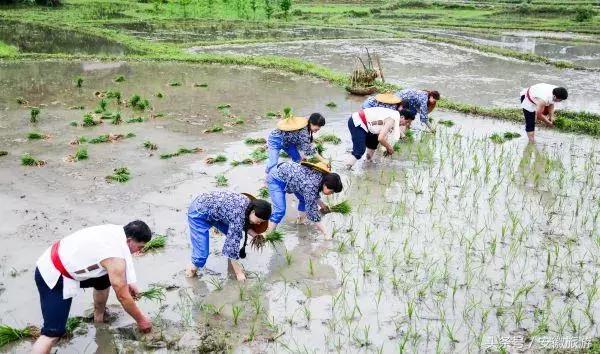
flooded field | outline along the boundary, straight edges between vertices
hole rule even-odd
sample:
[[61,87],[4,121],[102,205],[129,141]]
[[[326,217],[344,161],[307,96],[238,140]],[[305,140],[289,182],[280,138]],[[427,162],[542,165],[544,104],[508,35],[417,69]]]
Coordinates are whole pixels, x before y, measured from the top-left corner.
[[496,46],[515,50],[526,53],[531,53],[557,60],[566,60],[585,67],[594,68],[600,67],[600,44],[581,42],[584,38],[572,38],[580,41],[568,41],[568,37],[562,39],[549,35],[554,39],[546,38],[540,38],[533,36],[529,36],[528,33],[513,32],[498,34],[486,34],[446,30],[432,30],[416,31],[443,37],[465,39],[478,44]]
[[191,48],[192,53],[208,51],[233,54],[260,55],[280,55],[308,60],[344,72],[349,72],[353,69],[355,57],[364,54],[364,48],[368,47],[370,51],[380,55],[386,80],[408,87],[439,90],[442,95],[454,101],[489,106],[513,107],[518,106],[520,89],[536,83],[543,82],[567,86],[571,97],[560,107],[600,113],[600,101],[596,99],[600,92],[600,85],[594,73],[562,69],[485,54],[451,45],[414,40],[357,40],[336,41],[332,40],[258,44],[248,45],[201,47]]
[[17,47],[21,52],[44,53],[94,54],[119,55],[131,54],[133,52],[121,44],[101,37],[83,34],[78,32],[64,30],[31,24],[9,21],[0,20],[0,41]]
[[294,26],[266,26],[262,24],[240,26],[239,23],[226,22],[209,24],[187,23],[157,25],[144,22],[136,23],[112,24],[107,27],[123,30],[130,35],[152,41],[160,41],[180,43],[193,42],[214,42],[232,40],[290,40],[324,38],[358,38],[367,37],[375,32],[364,30],[347,29],[328,27]]
[[[112,295],[112,323],[98,326],[85,323],[72,339],[61,341],[60,353],[165,351],[208,352],[232,350],[238,352],[475,352],[486,349],[516,351],[520,347],[544,349],[550,337],[589,338],[598,336],[598,229],[600,175],[597,139],[540,130],[538,144],[528,146],[523,137],[500,144],[489,140],[491,133],[522,132],[521,125],[439,111],[433,113],[434,120],[453,120],[453,127],[439,126],[436,136],[415,129],[415,141],[399,144],[399,151],[388,160],[378,156],[373,163],[359,163],[353,172],[340,169],[349,141],[346,125],[348,114],[358,107],[361,101],[324,82],[257,68],[146,63],[52,62],[2,62],[0,68],[0,149],[9,153],[0,157],[1,235],[4,247],[0,251],[0,322],[21,328],[29,323],[40,324],[41,316],[33,277],[34,261],[51,242],[79,228],[102,223],[125,223],[135,218],[145,220],[156,233],[167,235],[167,248],[134,258],[141,289],[157,283],[168,290],[163,302],[142,301],[142,308],[151,312],[155,329],[151,335],[139,335]],[[334,239],[322,240],[310,226],[292,224],[296,213],[287,214],[284,245],[258,253],[252,250],[243,262],[250,278],[243,286],[227,278],[226,261],[220,254],[223,236],[214,234],[206,271],[197,279],[186,279],[182,273],[190,253],[185,212],[193,195],[215,188],[215,176],[224,174],[232,190],[255,192],[262,185],[263,163],[233,167],[229,162],[246,158],[254,148],[243,144],[244,137],[265,137],[275,122],[266,113],[280,111],[286,105],[299,114],[321,111],[329,120],[322,132],[337,134],[343,141],[338,145],[327,144],[325,153],[344,180],[345,189],[336,200],[349,199],[354,209],[350,216],[327,215],[324,220]],[[72,120],[81,123],[85,113],[94,111],[108,91],[120,91],[123,102],[136,94],[150,101],[151,110],[135,111],[110,99],[106,111],[120,111],[124,122],[114,126],[109,119],[96,127],[70,126]],[[134,136],[105,143],[72,145],[68,142],[110,133]],[[132,177],[127,183],[109,183],[104,179],[116,167],[129,167]],[[92,306],[90,293],[75,299],[71,316],[87,315]],[[47,162],[43,167],[20,166],[20,156],[26,152]],[[163,159],[158,156],[182,148],[202,147],[202,152]],[[89,159],[75,162],[63,160],[81,146],[88,148]],[[224,153],[230,161],[208,166],[204,158]],[[26,352],[31,343],[25,341],[7,348],[9,352]],[[50,136],[46,139],[31,141],[26,135],[33,130]],[[37,123],[30,123],[31,106],[41,107]],[[159,146],[156,151],[143,148],[146,140]],[[509,348],[499,340],[507,336],[514,338]],[[224,128],[222,133],[203,133],[216,126]],[[126,123],[132,117],[144,117],[143,123]],[[83,78],[81,88],[75,86],[77,76]],[[326,108],[328,101],[338,104],[336,108]]]

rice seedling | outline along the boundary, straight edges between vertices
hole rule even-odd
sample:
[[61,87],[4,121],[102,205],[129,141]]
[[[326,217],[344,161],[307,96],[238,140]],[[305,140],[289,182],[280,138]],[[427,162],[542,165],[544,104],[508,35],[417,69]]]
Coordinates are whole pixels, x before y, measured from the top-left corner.
[[8,155],[8,151],[2,150],[0,150],[0,156],[6,156]]
[[227,161],[227,157],[223,155],[218,155],[214,157],[209,157],[205,159],[205,163],[207,164],[211,164],[225,162]]
[[329,207],[330,211],[334,213],[339,213],[343,215],[346,215],[350,213],[352,209],[350,203],[346,200],[339,203]]
[[13,342],[28,338],[35,338],[39,337],[40,333],[39,329],[34,326],[28,326],[24,328],[14,328],[10,326],[6,325],[0,325],[0,348],[1,348],[10,343]]
[[98,125],[102,123],[102,121],[95,120],[93,116],[89,113],[84,115],[83,120],[82,126],[87,127],[94,126]]
[[272,230],[264,236],[265,242],[269,243],[274,249],[278,244],[279,244],[283,243],[284,237],[283,233],[281,231],[277,230]]
[[316,143],[315,145],[315,149],[320,155],[324,155],[323,154],[326,149],[323,144],[324,143]]
[[144,299],[152,301],[157,301],[161,303],[166,299],[166,292],[164,287],[157,286],[153,286],[146,290],[138,293],[137,297],[137,301],[138,300]]
[[140,95],[134,94],[130,99],[128,102],[129,106],[133,108],[134,110],[138,110],[143,111],[150,107],[150,101],[146,99],[142,99]]
[[263,199],[269,198],[269,191],[267,187],[261,187],[258,192],[258,196]]
[[235,166],[244,165],[250,165],[254,164],[254,160],[253,160],[250,158],[246,158],[241,161],[233,160],[231,163],[231,165],[235,167]]
[[334,108],[338,106],[337,105],[335,102],[331,101],[327,103],[326,106],[330,108]]
[[320,160],[319,158],[315,156],[311,156],[311,157],[307,159],[307,162],[313,163],[317,163],[321,161]]
[[79,106],[72,106],[68,108],[71,110],[84,110],[85,108],[85,106],[81,105],[77,105]]
[[21,164],[25,166],[42,166],[46,164],[46,162],[42,160],[35,159],[31,154],[27,153],[26,153],[21,156]]
[[219,125],[217,125],[209,129],[205,130],[204,129],[204,133],[216,133],[221,132],[223,131],[223,127]]
[[130,172],[128,168],[126,167],[121,167],[119,168],[115,168],[113,171],[113,175],[106,176],[106,178],[107,182],[114,181],[121,183],[123,183],[127,182],[130,178]]
[[208,280],[209,283],[214,286],[215,290],[218,291],[222,290],[223,289],[223,285],[225,281],[218,278],[219,277],[211,276]]
[[256,149],[250,154],[250,155],[254,162],[259,162],[268,159],[268,155],[265,148],[264,147],[260,147]]
[[265,138],[246,138],[244,142],[248,145],[257,145],[266,144],[267,142]]
[[147,252],[149,251],[158,249],[163,248],[166,246],[167,237],[165,235],[155,234],[151,239],[150,241],[145,244],[142,250],[142,252]]
[[206,83],[196,83],[195,82],[194,87],[200,87],[204,88],[208,87],[208,84]]
[[25,99],[22,97],[18,97],[17,96],[16,101],[19,105],[27,105],[29,102]]
[[44,134],[36,132],[29,132],[27,135],[27,139],[30,140],[35,140],[44,139],[48,138],[48,136]]
[[520,137],[521,135],[519,133],[511,132],[505,132],[503,135],[504,139],[508,140]]
[[158,148],[157,144],[151,142],[151,141],[145,140],[147,141],[144,141],[143,145],[146,149],[153,150],[157,150]]
[[78,125],[77,121],[72,121],[68,124],[73,127],[77,127]]
[[120,125],[123,121],[122,117],[121,116],[120,112],[115,112],[112,117],[111,124],[116,125]]
[[169,84],[169,86],[173,87],[177,87],[182,86],[182,83],[178,81],[171,81]]
[[119,104],[119,106],[122,102],[121,101],[122,95],[120,91],[114,90],[111,89],[111,90],[106,91],[105,96],[107,98],[111,99],[111,98],[116,100],[117,104]]
[[315,142],[318,143],[331,143],[335,145],[337,145],[341,143],[341,139],[337,136],[334,134],[325,134],[315,139]]
[[123,82],[126,80],[124,76],[123,75],[119,75],[114,78],[114,81],[118,83]]
[[228,186],[228,179],[222,174],[215,177],[215,182],[216,186],[220,187],[224,187]]
[[41,111],[39,107],[31,107],[30,112],[30,122],[32,123],[36,123],[38,122],[38,118]]
[[87,148],[83,147],[81,147],[77,149],[74,155],[74,160],[77,161],[88,159],[88,152]]
[[243,312],[243,308],[242,307],[238,305],[234,305],[232,308],[232,312],[234,324],[236,326],[238,325],[239,317],[242,313]]
[[140,123],[144,122],[144,118],[142,117],[134,117],[136,118],[131,118],[126,121],[128,123]]
[[285,248],[284,254],[286,262],[286,263],[289,267],[291,265],[293,260],[293,256],[291,252],[290,252],[286,249]]
[[77,330],[84,322],[83,318],[79,316],[75,317],[70,317],[67,319],[66,328],[66,336],[69,337],[73,337],[75,330]]
[[[103,134],[105,135],[101,135],[88,140],[89,143],[93,144],[104,143],[110,141],[109,135],[107,134]],[[81,143],[81,139],[80,137],[80,141]],[[84,138],[85,140],[85,137],[81,137]]]
[[285,107],[283,110],[283,119],[287,119],[292,117],[292,111],[291,107]]
[[159,98],[163,98],[164,96],[165,95],[161,92],[157,92],[155,95],[155,97]]
[[497,133],[494,133],[488,138],[495,143],[500,144],[505,142],[507,140],[503,138],[503,136]]
[[83,84],[84,80],[82,77],[77,77],[75,80],[75,85],[77,88],[81,88]]
[[309,274],[312,276],[314,276],[314,267],[313,263],[312,258],[309,258],[308,262],[308,266]]
[[179,148],[176,152],[172,153],[162,154],[160,156],[161,159],[166,159],[182,155],[183,154],[189,154],[201,152],[203,150],[200,148],[191,148],[193,149],[185,148]]
[[215,107],[219,110],[223,110],[226,109],[231,108],[231,105],[229,104],[220,104]]
[[267,112],[266,115],[267,118],[273,118],[278,116],[278,114],[274,112]]
[[447,127],[451,127],[455,125],[455,123],[451,120],[440,120],[438,123],[438,124],[443,125]]
[[98,103],[98,107],[95,111],[95,113],[99,114],[105,112],[108,106],[108,102],[107,100],[103,98]]

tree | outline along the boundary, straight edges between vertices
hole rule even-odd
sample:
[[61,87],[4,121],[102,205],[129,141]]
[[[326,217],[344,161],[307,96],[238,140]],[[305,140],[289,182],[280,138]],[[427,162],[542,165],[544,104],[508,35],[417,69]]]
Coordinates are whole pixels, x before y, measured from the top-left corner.
[[290,0],[281,0],[280,3],[280,7],[284,14],[285,19],[287,20],[289,12],[289,9],[290,11],[292,5],[292,1]]

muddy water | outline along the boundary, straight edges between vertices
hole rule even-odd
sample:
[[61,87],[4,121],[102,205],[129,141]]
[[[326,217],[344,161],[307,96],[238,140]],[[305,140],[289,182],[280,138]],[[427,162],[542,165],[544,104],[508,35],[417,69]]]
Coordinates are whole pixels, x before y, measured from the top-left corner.
[[447,30],[426,30],[418,32],[431,34],[444,37],[465,39],[478,44],[496,46],[515,50],[526,53],[531,53],[557,60],[566,60],[585,67],[595,68],[600,67],[600,44],[594,43],[577,42],[555,39],[551,39],[531,37],[514,31],[510,34],[491,35]]
[[0,40],[8,44],[15,46],[22,52],[45,53],[93,54],[118,55],[122,55],[134,53],[122,45],[116,42],[100,37],[88,35],[66,30],[52,29],[42,26],[9,21],[0,21]]
[[560,106],[573,110],[600,112],[600,102],[597,98],[600,93],[600,86],[595,73],[556,69],[552,67],[488,55],[450,45],[403,39],[404,40],[362,40],[290,42],[286,43],[233,46],[217,46],[209,48],[192,48],[191,52],[214,51],[235,54],[245,54],[254,55],[267,54],[280,55],[303,59],[318,63],[339,71],[350,72],[353,68],[356,55],[364,55],[364,48],[368,47],[371,51],[380,55],[386,80],[407,87],[438,89],[442,95],[456,101],[486,106],[517,107],[520,89],[536,83],[544,82],[568,87],[570,94],[569,100]]
[[[533,332],[546,317],[550,336],[571,335],[570,317],[575,322],[574,336],[597,337],[599,329],[584,316],[586,296],[567,296],[569,288],[577,295],[591,290],[597,262],[595,222],[596,203],[590,196],[598,193],[597,140],[540,130],[538,146],[527,149],[524,137],[498,146],[486,139],[492,132],[523,131],[520,125],[435,110],[433,119],[453,119],[455,127],[439,127],[435,138],[415,128],[416,143],[406,144],[390,160],[377,155],[373,163],[359,162],[351,173],[340,169],[348,143],[347,116],[361,102],[320,81],[253,68],[162,64],[25,62],[1,64],[2,71],[11,74],[0,82],[2,94],[0,120],[0,149],[10,153],[0,159],[2,239],[0,282],[5,289],[0,296],[0,322],[16,326],[40,322],[37,294],[32,280],[33,262],[52,241],[82,227],[107,222],[124,223],[136,217],[147,221],[154,231],[169,236],[166,249],[134,258],[141,289],[155,283],[169,287],[164,303],[142,302],[141,307],[151,313],[157,331],[145,337],[131,329],[131,322],[111,297],[113,321],[103,326],[85,325],[87,332],[61,343],[61,352],[211,351],[230,349],[239,352],[398,351],[403,342],[409,352],[474,352],[496,337]],[[262,116],[285,105],[293,106],[299,115],[321,110],[329,120],[323,132],[336,134],[344,140],[339,146],[328,144],[326,152],[346,183],[342,195],[334,200],[350,199],[355,211],[349,216],[328,215],[323,220],[335,239],[324,241],[310,226],[294,224],[294,201],[283,227],[285,244],[259,253],[252,250],[243,262],[250,280],[243,286],[228,279],[225,259],[219,255],[223,237],[213,234],[207,269],[198,279],[186,279],[182,272],[189,255],[185,210],[194,194],[214,188],[214,176],[224,173],[232,190],[256,192],[263,174],[263,165],[232,167],[228,164],[207,166],[202,159],[220,152],[232,160],[241,160],[253,150],[242,142],[242,138],[266,136],[274,122]],[[155,113],[166,114],[143,123],[89,128],[67,126],[97,105],[94,90],[119,89],[125,98],[136,92],[150,99]],[[88,145],[90,160],[70,163],[61,160],[75,149],[67,144],[75,136],[132,131],[136,137],[114,143]],[[218,104],[231,103],[230,113],[246,119],[245,125],[225,129],[223,134],[202,134],[205,128],[231,120],[216,108]],[[115,167],[126,165],[132,172],[133,178],[126,184],[107,184],[103,178]],[[28,123],[28,110],[13,101],[18,95],[43,108],[37,128]],[[205,152],[161,161],[157,155],[182,147],[204,147]],[[41,168],[20,167],[17,157],[27,151],[49,163]],[[83,315],[92,308],[90,292],[75,299],[71,315]],[[51,140],[28,142],[22,138],[33,129],[52,135]],[[152,155],[139,145],[149,139],[160,146]],[[589,313],[596,318],[600,313],[597,296],[592,296]],[[7,350],[25,352],[31,344],[23,341]],[[76,89],[71,81],[74,76],[84,76],[84,88]],[[129,109],[110,104],[109,109],[133,115]],[[117,84],[112,81],[116,75],[124,75],[127,81]],[[236,324],[232,311],[235,307],[242,312]],[[68,110],[71,105],[85,105],[85,110]],[[208,88],[192,87],[197,82],[208,82]],[[333,109],[324,107],[331,100],[339,106]],[[533,284],[526,295],[520,288]],[[486,177],[486,160],[492,168]],[[152,96],[160,90],[163,100]],[[552,266],[546,269],[548,252]],[[176,79],[182,86],[168,85]]]
[[137,37],[153,41],[161,41],[181,43],[188,42],[212,42],[232,40],[258,40],[262,39],[281,40],[320,38],[354,38],[367,37],[374,32],[360,30],[320,27],[298,26],[266,26],[262,24],[254,26],[250,25],[241,29],[238,24],[225,22],[220,23],[200,25],[196,23],[187,23],[175,25],[156,25],[145,23],[133,23],[108,25],[109,27],[123,30],[129,34]]

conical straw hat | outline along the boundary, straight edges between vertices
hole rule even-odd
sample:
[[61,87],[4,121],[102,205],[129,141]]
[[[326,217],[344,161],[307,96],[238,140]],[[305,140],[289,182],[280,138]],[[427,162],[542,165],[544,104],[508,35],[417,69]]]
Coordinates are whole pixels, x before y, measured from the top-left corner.
[[331,173],[331,171],[330,166],[322,162],[313,163],[305,161],[301,162],[301,165],[305,166],[317,171],[324,173]]
[[382,103],[387,104],[398,104],[402,102],[402,100],[394,94],[392,93],[383,93],[375,96],[375,100]]
[[277,128],[283,131],[293,131],[301,129],[307,126],[308,124],[308,119],[304,117],[289,117],[291,118],[286,118],[282,119],[277,122]]

